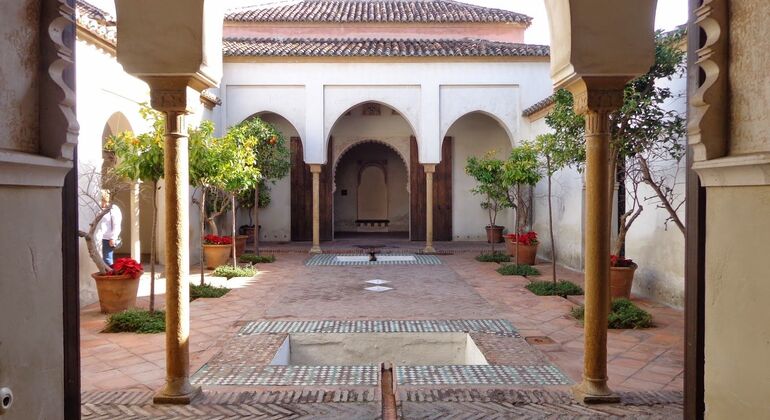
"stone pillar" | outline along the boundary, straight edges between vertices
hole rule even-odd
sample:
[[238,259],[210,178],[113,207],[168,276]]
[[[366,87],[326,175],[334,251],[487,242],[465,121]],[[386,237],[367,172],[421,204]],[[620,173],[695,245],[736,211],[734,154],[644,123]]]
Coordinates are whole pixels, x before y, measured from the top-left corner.
[[433,245],[433,192],[433,176],[435,172],[436,164],[424,164],[424,169],[426,177],[426,245],[423,251],[425,253],[435,253],[436,251]]
[[318,254],[322,253],[320,246],[320,174],[322,166],[319,164],[309,164],[312,175],[312,191],[313,199],[312,228],[313,242],[312,247],[309,252],[313,254]]
[[141,251],[140,228],[140,191],[141,183],[137,181],[131,185],[130,194],[130,239],[130,248],[131,258],[137,261],[141,261]]
[[169,79],[155,83],[150,82],[151,90],[152,106],[165,114],[166,126],[164,160],[165,225],[166,323],[166,386],[154,396],[154,403],[187,404],[200,392],[200,387],[193,387],[190,382],[189,355],[190,323],[189,284],[189,175],[188,142],[184,117],[187,112],[187,102],[195,93],[188,90],[186,80],[180,81]]
[[623,103],[623,81],[616,83],[605,83],[608,81],[591,81],[594,83],[581,83],[569,87],[575,97],[575,111],[585,116],[586,164],[586,179],[585,262],[585,349],[583,379],[581,383],[573,388],[576,400],[586,403],[606,403],[619,401],[619,397],[610,390],[607,384],[607,324],[610,303],[609,284],[609,267],[611,212],[609,206],[611,198],[608,186],[610,179],[609,167],[610,125],[609,114]]

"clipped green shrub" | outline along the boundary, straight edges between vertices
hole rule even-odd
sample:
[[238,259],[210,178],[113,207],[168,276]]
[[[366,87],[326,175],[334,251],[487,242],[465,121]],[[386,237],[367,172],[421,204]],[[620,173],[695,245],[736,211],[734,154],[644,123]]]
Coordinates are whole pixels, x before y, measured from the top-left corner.
[[495,252],[491,253],[483,253],[475,257],[476,260],[480,262],[493,262],[497,263],[504,262],[510,262],[510,256],[507,255],[501,252]]
[[537,269],[531,266],[523,264],[508,264],[501,267],[496,270],[499,273],[503,275],[513,275],[528,276],[539,275],[540,273]]
[[219,277],[226,277],[228,280],[234,277],[252,277],[256,274],[256,270],[252,267],[234,267],[230,265],[224,265],[218,267],[214,270],[213,275]]
[[157,311],[151,312],[147,310],[139,309],[128,309],[128,310],[113,314],[108,317],[106,328],[102,331],[108,333],[131,332],[146,334],[153,333],[160,333],[165,331],[165,311]]
[[569,295],[583,295],[583,291],[582,288],[568,281],[562,280],[555,282],[549,281],[533,281],[525,286],[531,292],[539,296],[558,296],[565,297]]
[[[613,300],[608,320],[608,327],[611,329],[634,329],[649,328],[653,327],[652,318],[651,314],[640,308],[629,300],[624,298]],[[584,321],[584,306],[581,305],[571,310],[571,315],[580,321]]]
[[269,263],[273,263],[276,259],[274,255],[264,255],[244,254],[239,257],[239,261],[243,263],[256,264]]
[[205,284],[202,285],[198,284],[190,284],[190,300],[192,301],[199,298],[218,298],[223,296],[228,293],[231,289],[225,287],[221,287]]

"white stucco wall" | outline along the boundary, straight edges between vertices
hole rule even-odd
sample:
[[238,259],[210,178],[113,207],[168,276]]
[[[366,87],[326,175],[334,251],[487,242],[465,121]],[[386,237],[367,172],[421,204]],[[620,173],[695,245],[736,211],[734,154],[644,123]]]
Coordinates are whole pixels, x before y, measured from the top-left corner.
[[548,62],[541,59],[530,61],[432,61],[314,62],[277,63],[266,61],[230,61],[225,63],[221,92],[223,99],[223,123],[228,127],[255,113],[267,111],[276,112],[293,123],[303,140],[306,163],[326,163],[327,140],[338,118],[351,108],[365,102],[379,102],[395,109],[405,118],[418,140],[420,162],[435,163],[440,160],[440,142],[444,133],[457,117],[471,111],[483,110],[493,115],[513,138],[517,136],[521,110],[551,93]]
[[[113,55],[89,42],[81,39],[77,43],[77,106],[80,134],[77,148],[81,187],[87,186],[82,174],[95,169],[100,170],[102,165],[102,151],[105,126],[112,126],[105,132],[113,134],[125,130],[141,133],[152,129],[141,117],[139,111],[142,103],[149,103],[149,88],[144,82],[125,73]],[[96,267],[88,255],[85,242],[80,240],[80,299],[82,306],[97,301],[96,286],[90,274],[96,272]],[[143,254],[149,254],[151,234],[152,196],[151,185],[146,184],[141,187],[140,211],[139,215],[141,250]],[[199,240],[198,208],[190,204],[190,259],[192,264],[199,260],[199,249],[196,245]],[[163,231],[165,223],[162,181],[158,193],[157,260],[162,263],[165,247]],[[130,242],[130,203],[126,201],[128,194],[123,192],[116,197],[124,218],[122,238],[125,245]],[[219,120],[218,109],[209,110],[199,103],[196,109],[186,118],[187,125],[195,126],[203,119]],[[93,217],[93,211],[81,202],[79,215],[80,229],[86,231]],[[127,124],[112,124],[117,114],[124,116]],[[118,252],[128,250],[127,245]]]
[[[640,265],[636,272],[632,293],[680,308],[684,303],[684,235],[670,222],[667,228],[664,223],[668,216],[667,210],[656,207],[656,200],[643,201],[644,210],[627,233],[626,244],[626,256]],[[584,203],[584,189],[582,175],[573,168],[568,168],[556,173],[553,180],[554,229],[558,262],[572,268],[582,269],[584,265],[583,242],[583,227],[585,218]],[[534,229],[538,232],[541,243],[538,254],[545,259],[551,259],[551,246],[548,231],[547,183],[543,180],[536,186],[534,201]],[[686,108],[686,82],[684,77],[677,77],[672,80],[658,80],[659,84],[670,88],[676,97],[665,104],[666,108],[684,112]],[[677,194],[684,195],[684,161],[678,163],[673,161],[660,163],[660,174],[666,174],[671,179],[678,176],[675,188]],[[550,131],[542,117],[523,126],[522,132],[532,140],[536,135]],[[655,196],[651,188],[643,184],[640,188],[639,194],[642,199]],[[678,213],[684,222],[684,205]],[[613,213],[613,222],[618,218]]]
[[[664,209],[657,207],[658,200],[643,202],[644,210],[628,232],[626,244],[626,255],[640,265],[635,274],[633,292],[681,308],[684,304],[684,270],[685,248],[684,234],[672,223],[664,225],[669,213]],[[666,108],[685,114],[687,106],[686,99],[686,78],[684,74],[669,80],[659,80],[658,84],[671,90],[674,96],[665,104]],[[660,171],[657,175],[666,175],[669,180],[676,180],[673,184],[676,194],[683,198],[685,194],[685,158],[680,162],[662,162],[658,167]],[[642,185],[639,193],[641,197],[655,197],[654,191],[646,185]],[[685,209],[683,205],[679,210],[678,215],[686,226]]]

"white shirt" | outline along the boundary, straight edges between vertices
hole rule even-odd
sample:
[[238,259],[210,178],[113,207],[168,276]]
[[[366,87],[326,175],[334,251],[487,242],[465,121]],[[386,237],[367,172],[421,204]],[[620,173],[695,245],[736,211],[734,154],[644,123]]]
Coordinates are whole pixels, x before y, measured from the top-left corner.
[[101,219],[100,226],[100,230],[102,233],[102,238],[105,240],[115,240],[119,238],[121,232],[122,214],[118,206],[113,204],[109,213],[108,213]]

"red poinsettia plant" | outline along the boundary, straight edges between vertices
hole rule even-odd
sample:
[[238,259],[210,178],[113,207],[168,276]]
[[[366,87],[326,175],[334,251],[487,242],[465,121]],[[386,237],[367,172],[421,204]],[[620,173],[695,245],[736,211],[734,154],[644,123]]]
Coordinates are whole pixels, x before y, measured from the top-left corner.
[[610,266],[613,267],[635,267],[636,265],[632,260],[624,257],[623,256],[611,255],[610,258]]
[[228,236],[221,236],[210,234],[205,236],[204,237],[204,244],[209,245],[232,245],[232,238]]
[[134,279],[138,278],[143,272],[143,268],[141,264],[135,260],[131,258],[119,258],[113,263],[112,268],[107,274],[108,275],[118,276],[121,275],[127,275]]
[[537,233],[533,231],[530,231],[525,233],[519,234],[518,235],[513,233],[504,235],[510,242],[515,243],[517,242],[522,245],[533,245],[538,244]]

